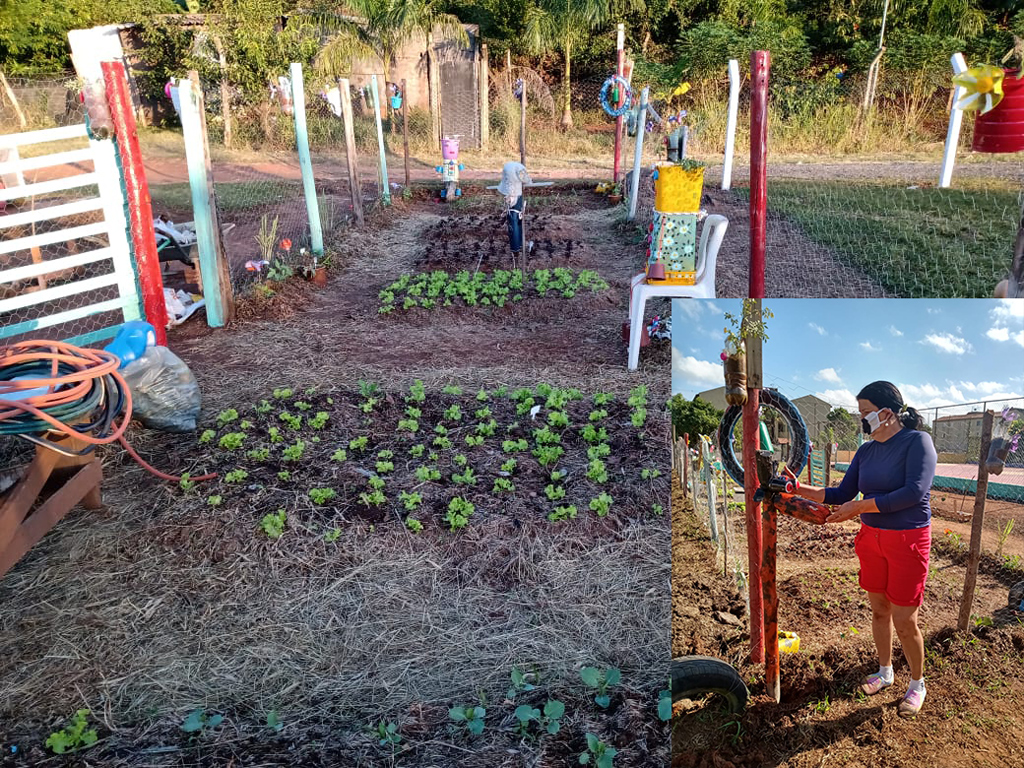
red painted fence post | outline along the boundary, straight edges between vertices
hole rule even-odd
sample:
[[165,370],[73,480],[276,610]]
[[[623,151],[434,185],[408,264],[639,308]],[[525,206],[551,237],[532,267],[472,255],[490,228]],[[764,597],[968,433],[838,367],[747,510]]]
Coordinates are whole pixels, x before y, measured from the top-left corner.
[[742,458],[744,469],[744,494],[748,552],[748,584],[750,611],[751,662],[760,664],[764,659],[765,644],[762,581],[762,548],[761,505],[754,500],[759,483],[756,471],[756,455],[760,447],[759,410],[760,389],[748,388],[748,396],[742,412],[743,436]]
[[769,82],[770,56],[769,51],[754,51],[751,55],[751,77],[750,184],[750,252],[749,298],[763,298],[765,290],[766,254],[767,147],[768,86]]
[[[624,117],[619,115],[616,119],[614,141],[613,184],[619,183],[621,149]],[[616,74],[621,78],[624,74],[624,24],[619,23],[617,27],[616,60]],[[615,104],[616,108],[620,107],[624,98],[624,93],[619,102]]]
[[155,238],[150,195],[145,174],[135,118],[130,97],[126,72],[121,62],[102,62],[101,66],[121,163],[128,205],[130,230],[134,249],[134,255],[146,319],[155,328],[157,344],[165,346],[167,342],[166,332],[167,318],[163,284]]

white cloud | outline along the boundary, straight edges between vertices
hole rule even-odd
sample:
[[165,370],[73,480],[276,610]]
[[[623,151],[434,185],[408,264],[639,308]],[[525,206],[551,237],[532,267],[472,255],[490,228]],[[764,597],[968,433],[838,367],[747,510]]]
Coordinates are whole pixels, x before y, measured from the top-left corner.
[[827,331],[821,326],[815,323],[811,322],[807,324],[812,330],[816,331],[819,335],[823,336],[827,336]]
[[692,320],[696,320],[700,318],[702,314],[702,306],[703,302],[688,299],[686,300],[677,300],[672,302],[672,308],[674,313],[680,313],[685,315]]
[[990,312],[990,316],[994,321],[1016,325],[1024,322],[1024,299],[1002,299]]
[[940,314],[942,310],[936,308],[928,307],[926,310],[928,314]]
[[703,361],[691,356],[679,354],[677,350],[673,357],[673,373],[682,378],[685,388],[698,388],[702,389],[720,386],[724,384],[722,362],[715,362]]
[[861,348],[869,352],[880,351],[881,347],[877,347],[872,345],[870,341],[862,342],[859,344]]
[[1024,331],[1020,331],[1012,336],[1013,341],[1020,346],[1024,348]]
[[[931,383],[917,385],[900,383],[898,386],[907,404],[920,410],[981,400],[1002,400],[1020,397],[1020,394],[1007,391],[1005,385],[994,382],[959,382],[959,386],[952,383],[943,388]],[[957,412],[952,410],[947,413]]]
[[966,340],[949,333],[938,334],[934,333],[926,335],[921,343],[930,345],[943,352],[952,354],[961,355],[971,351],[972,347]]
[[980,394],[985,394],[997,391],[1006,385],[998,382],[985,381],[974,383],[975,382],[960,381],[958,385],[962,389],[972,393],[976,392]]
[[890,326],[889,330],[892,335],[896,337],[901,337],[905,334],[903,332],[894,326]]
[[985,333],[989,338],[1001,342],[1009,341],[1010,334],[1009,329],[1004,327],[1005,328],[991,328]]
[[815,375],[815,379],[829,383],[842,384],[843,382],[834,368],[827,368],[817,371],[819,372]]
[[856,409],[857,397],[849,389],[831,389],[829,390],[815,392],[815,395],[835,407],[845,407],[848,409]]

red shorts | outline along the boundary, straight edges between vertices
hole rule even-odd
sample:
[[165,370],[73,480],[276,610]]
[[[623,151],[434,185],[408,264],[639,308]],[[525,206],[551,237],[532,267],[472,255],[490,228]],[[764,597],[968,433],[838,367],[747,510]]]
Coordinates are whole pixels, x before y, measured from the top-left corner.
[[855,550],[860,562],[859,584],[867,592],[884,594],[891,604],[903,607],[921,606],[929,567],[929,557],[931,541],[931,526],[909,530],[887,530],[874,528],[863,524],[855,539]]

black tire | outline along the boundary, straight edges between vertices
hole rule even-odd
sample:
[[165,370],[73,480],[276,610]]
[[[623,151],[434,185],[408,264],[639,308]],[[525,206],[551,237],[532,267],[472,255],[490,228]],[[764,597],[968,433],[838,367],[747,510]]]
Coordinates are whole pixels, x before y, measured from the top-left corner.
[[[786,422],[791,435],[792,447],[787,465],[798,478],[807,463],[810,447],[809,434],[805,423],[796,406],[775,389],[763,389],[760,394],[760,404],[774,409],[782,415]],[[719,426],[718,440],[724,467],[732,479],[740,486],[744,486],[744,470],[735,454],[733,447],[733,433],[742,416],[742,406],[730,406],[726,411]]]
[[1024,581],[1020,581],[1011,587],[1009,591],[1008,604],[1011,609],[1019,611],[1022,610],[1022,602],[1024,602]]
[[711,694],[719,695],[726,703],[731,714],[745,710],[749,694],[748,689],[736,670],[729,664],[716,658],[701,656],[688,656],[673,659],[670,674],[673,703],[685,699],[696,699]]

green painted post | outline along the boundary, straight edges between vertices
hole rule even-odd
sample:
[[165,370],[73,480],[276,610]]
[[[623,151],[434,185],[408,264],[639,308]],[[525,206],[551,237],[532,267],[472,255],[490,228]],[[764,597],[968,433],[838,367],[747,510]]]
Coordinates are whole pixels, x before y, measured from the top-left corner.
[[384,205],[390,205],[391,201],[390,188],[388,177],[385,148],[380,111],[380,102],[377,78],[375,73],[371,79],[371,87],[377,132],[379,153],[382,197],[382,201]]
[[183,78],[177,81],[179,90],[181,117],[194,218],[208,325],[221,328],[228,321],[225,288],[221,283],[221,272],[218,260],[218,227],[216,213],[213,202],[212,181],[208,172],[208,147],[202,112],[202,95],[191,79]]
[[293,62],[290,67],[293,111],[295,126],[296,140],[310,229],[310,242],[313,255],[322,256],[324,251],[322,227],[309,147],[306,117],[306,107],[302,64]]

